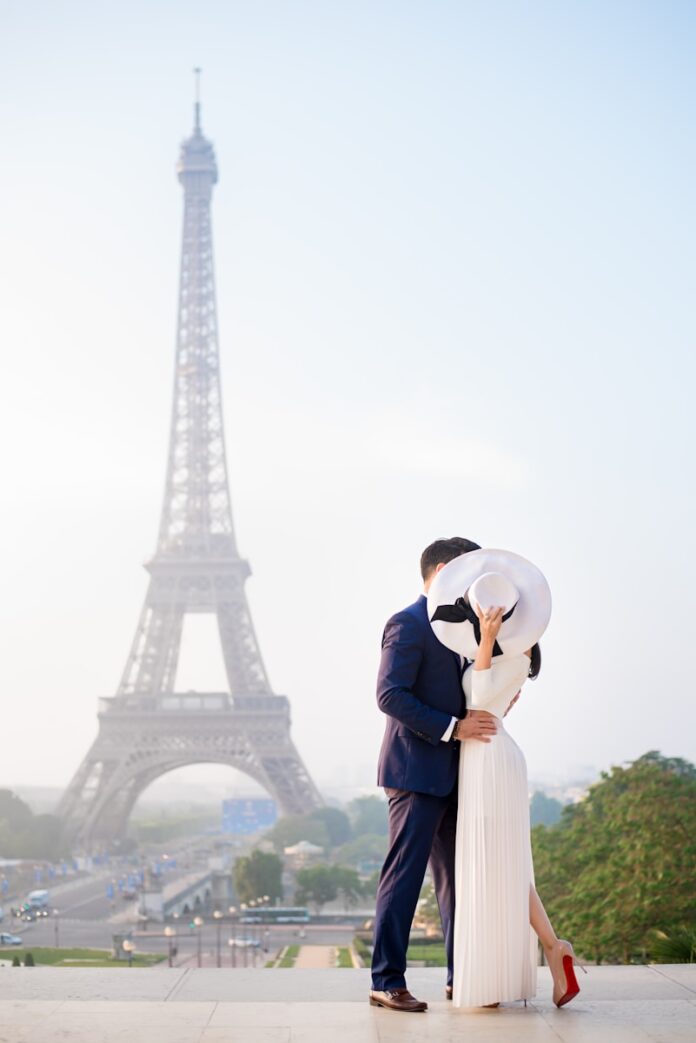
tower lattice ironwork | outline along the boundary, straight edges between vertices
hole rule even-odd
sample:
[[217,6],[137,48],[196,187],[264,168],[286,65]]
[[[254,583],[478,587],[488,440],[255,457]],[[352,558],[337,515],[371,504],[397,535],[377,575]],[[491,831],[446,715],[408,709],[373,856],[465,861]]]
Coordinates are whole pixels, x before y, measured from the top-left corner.
[[[156,554],[146,567],[151,577],[130,653],[115,697],[100,700],[98,735],[63,796],[58,811],[74,844],[85,847],[123,835],[134,801],[153,780],[172,769],[194,763],[209,762],[229,764],[257,780],[275,799],[284,814],[302,813],[323,803],[292,741],[288,698],[272,693],[243,587],[251,569],[238,552],[233,525],[226,460],[221,393],[210,206],[218,174],[213,145],[202,135],[198,96],[193,134],[183,142],[176,172],[185,192],[174,391],[166,481]],[[216,614],[229,692],[177,693],[175,683],[184,616],[189,612]]]

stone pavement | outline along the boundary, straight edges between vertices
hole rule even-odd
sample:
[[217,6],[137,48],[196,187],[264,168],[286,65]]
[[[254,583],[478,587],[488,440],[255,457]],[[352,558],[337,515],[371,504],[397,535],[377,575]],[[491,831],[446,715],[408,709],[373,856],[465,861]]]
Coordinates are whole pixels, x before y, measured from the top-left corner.
[[153,968],[141,969],[0,968],[0,1043],[226,1043],[420,1043],[431,1040],[441,1043],[651,1043],[694,1043],[696,1039],[696,965],[592,968],[581,980],[582,995],[559,1012],[550,1001],[551,985],[547,968],[539,968],[539,996],[527,1008],[517,1003],[495,1010],[457,1011],[443,999],[443,971],[414,968],[408,975],[412,991],[432,1004],[427,1014],[399,1014],[368,1006],[369,973],[365,970],[257,970]]

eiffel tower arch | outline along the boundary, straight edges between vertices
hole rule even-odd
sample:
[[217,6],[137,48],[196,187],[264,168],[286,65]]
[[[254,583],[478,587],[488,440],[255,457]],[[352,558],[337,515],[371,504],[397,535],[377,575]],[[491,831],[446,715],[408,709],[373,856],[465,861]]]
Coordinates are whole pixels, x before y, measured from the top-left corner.
[[[165,489],[156,553],[147,566],[150,584],[116,696],[99,700],[97,737],[61,799],[58,810],[72,845],[85,848],[123,836],[135,800],[156,778],[176,768],[200,762],[227,764],[249,775],[274,797],[282,813],[297,815],[323,803],[290,737],[290,701],[273,693],[265,669],[244,590],[251,569],[238,553],[233,526],[225,448],[220,380],[210,207],[218,172],[212,144],[202,135],[198,97],[193,134],[183,142],[177,172],[184,191],[184,206],[174,390]],[[176,693],[175,684],[184,618],[187,613],[215,613],[229,691]]]

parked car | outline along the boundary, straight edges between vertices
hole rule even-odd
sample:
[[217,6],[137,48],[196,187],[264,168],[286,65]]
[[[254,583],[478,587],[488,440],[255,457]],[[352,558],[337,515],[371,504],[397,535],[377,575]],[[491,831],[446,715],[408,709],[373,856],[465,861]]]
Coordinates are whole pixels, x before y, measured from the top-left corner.
[[22,938],[18,936],[8,933],[0,933],[0,945],[22,945]]

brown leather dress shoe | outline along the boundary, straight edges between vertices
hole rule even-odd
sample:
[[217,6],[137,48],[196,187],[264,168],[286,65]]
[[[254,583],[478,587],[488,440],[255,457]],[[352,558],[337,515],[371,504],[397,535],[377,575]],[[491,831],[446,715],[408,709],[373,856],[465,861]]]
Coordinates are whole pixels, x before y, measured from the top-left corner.
[[370,1004],[388,1009],[407,1012],[422,1012],[427,1010],[427,1002],[419,1001],[411,994],[407,988],[399,988],[390,990],[379,991],[371,990],[369,996]]
[[445,991],[446,999],[451,1001],[453,997],[453,986],[449,985],[446,985]]

